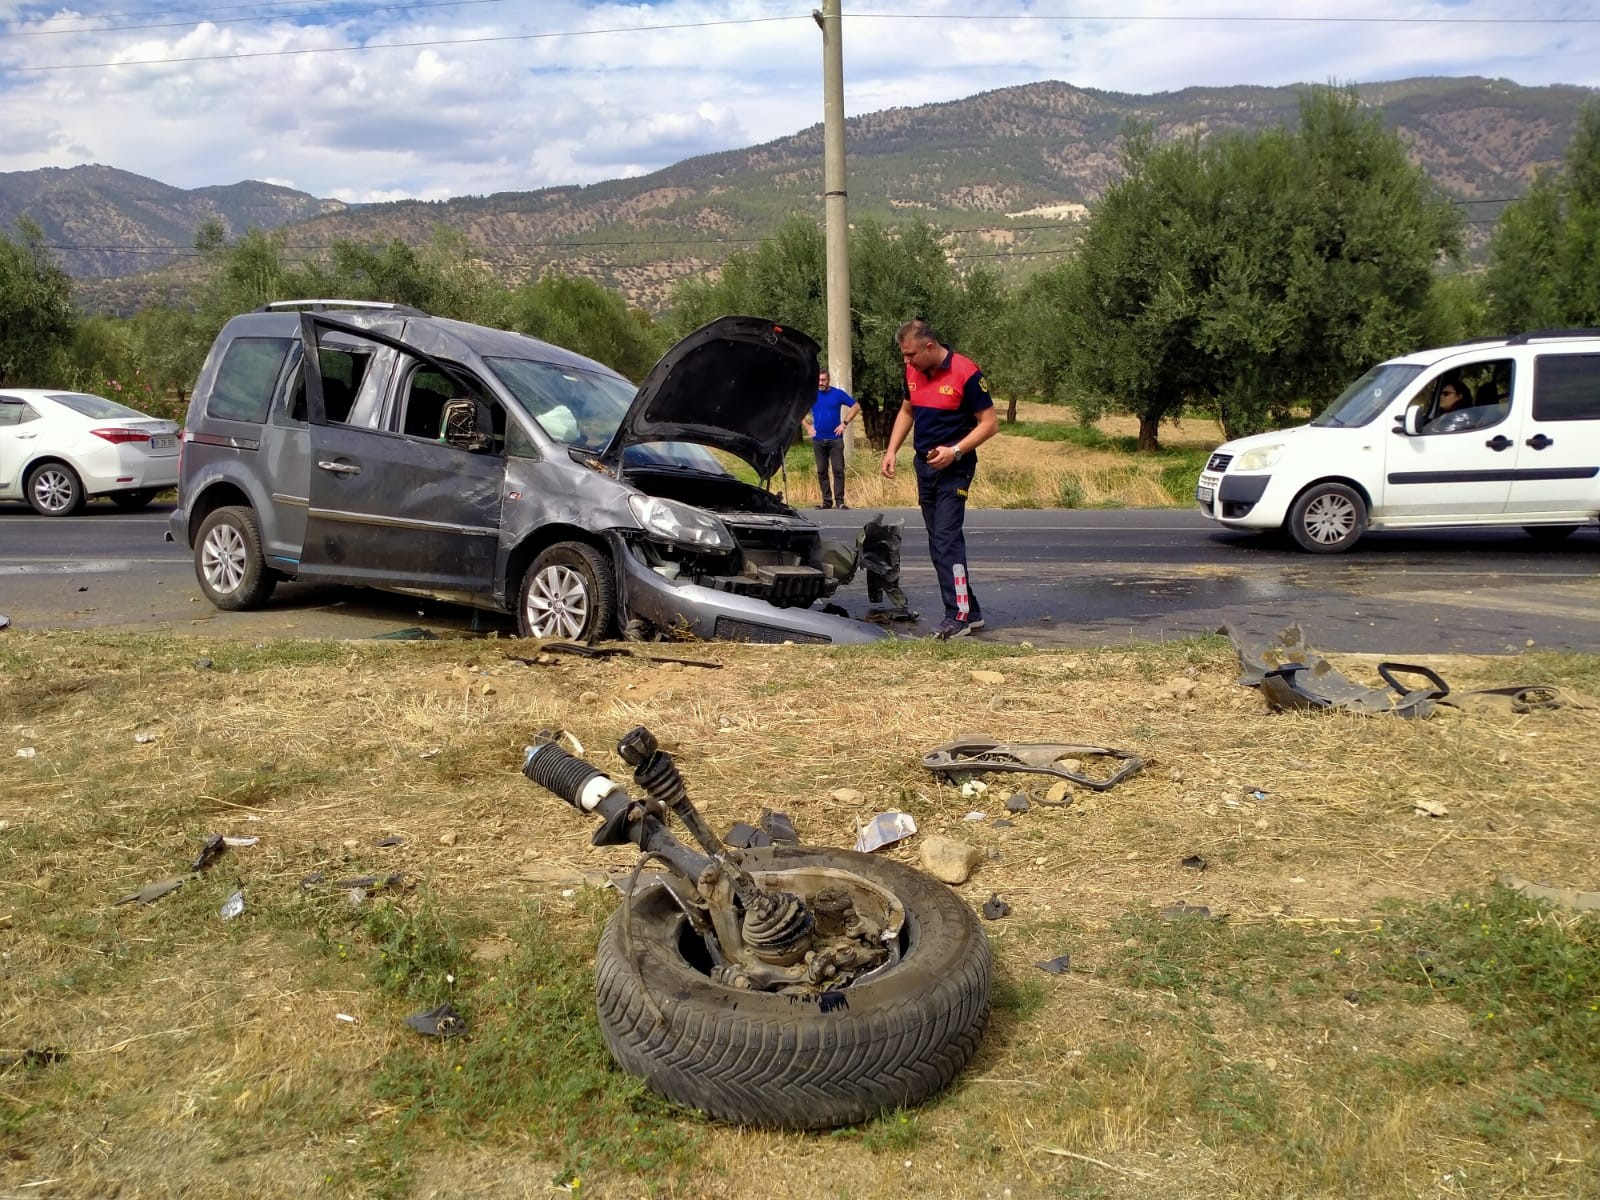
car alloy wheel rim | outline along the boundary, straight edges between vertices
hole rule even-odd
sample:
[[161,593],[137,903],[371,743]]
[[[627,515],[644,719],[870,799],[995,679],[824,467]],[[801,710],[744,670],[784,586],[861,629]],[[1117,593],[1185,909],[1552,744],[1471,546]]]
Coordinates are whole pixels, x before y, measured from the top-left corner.
[[69,507],[73,498],[74,489],[71,481],[63,472],[56,470],[44,470],[36,477],[34,485],[34,494],[40,507],[52,513],[62,511]]
[[1317,498],[1308,506],[1304,523],[1309,536],[1320,544],[1327,545],[1336,543],[1348,536],[1355,526],[1355,508],[1347,498],[1335,495],[1325,495]]
[[580,635],[589,614],[589,597],[585,580],[578,571],[566,565],[552,565],[542,570],[536,575],[528,594],[526,612],[529,628],[538,637],[576,638]]
[[219,594],[228,594],[238,589],[245,576],[247,559],[245,543],[241,533],[231,525],[218,525],[207,535],[202,550],[202,568],[208,585]]

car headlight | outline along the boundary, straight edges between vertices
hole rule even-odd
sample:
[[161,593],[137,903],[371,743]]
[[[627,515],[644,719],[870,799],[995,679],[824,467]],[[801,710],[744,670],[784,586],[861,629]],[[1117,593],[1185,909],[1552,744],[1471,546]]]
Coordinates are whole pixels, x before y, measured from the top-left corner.
[[728,550],[734,549],[737,544],[722,521],[711,513],[691,506],[655,497],[632,495],[629,499],[630,508],[638,522],[646,531],[669,541],[705,549]]
[[1280,443],[1255,448],[1239,456],[1233,464],[1235,470],[1242,471],[1262,470],[1274,466],[1281,456],[1283,447]]

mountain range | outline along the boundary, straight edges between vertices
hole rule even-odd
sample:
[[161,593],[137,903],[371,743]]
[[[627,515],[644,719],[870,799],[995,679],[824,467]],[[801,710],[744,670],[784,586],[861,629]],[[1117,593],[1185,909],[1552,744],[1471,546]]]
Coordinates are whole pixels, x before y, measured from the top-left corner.
[[[215,217],[229,230],[286,228],[289,245],[309,254],[337,239],[425,242],[440,225],[457,230],[501,278],[519,282],[552,267],[599,278],[647,309],[662,307],[676,278],[713,268],[729,253],[755,243],[789,212],[821,213],[823,127],[817,125],[761,145],[688,159],[648,175],[599,183],[446,200],[351,205],[256,181],[185,191],[102,165],[0,174],[0,227],[25,214],[39,223],[70,274],[84,282],[79,297],[86,307],[125,311],[154,296],[181,295],[187,276],[182,259],[202,221]],[[1148,127],[1158,139],[1295,122],[1299,89],[1243,86],[1140,95],[1099,91],[1048,80],[943,103],[890,109],[849,119],[846,132],[851,218],[891,222],[917,215],[949,231],[952,254],[983,257],[1010,275],[1049,261],[1070,245],[1076,224],[1120,172],[1119,141],[1132,124]],[[1564,85],[1525,87],[1502,79],[1426,77],[1358,86],[1358,93],[1405,142],[1412,157],[1465,211],[1480,244],[1507,201],[1522,196],[1539,170],[1559,164],[1591,89]]]

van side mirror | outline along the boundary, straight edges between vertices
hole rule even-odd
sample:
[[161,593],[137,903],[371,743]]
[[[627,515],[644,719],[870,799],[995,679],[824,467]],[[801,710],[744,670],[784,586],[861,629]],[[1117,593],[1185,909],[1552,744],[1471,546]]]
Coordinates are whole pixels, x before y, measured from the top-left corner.
[[1395,427],[1393,433],[1404,436],[1415,436],[1420,433],[1423,416],[1426,410],[1426,406],[1422,404],[1412,404],[1395,416]]
[[490,445],[490,434],[480,431],[479,418],[479,407],[472,399],[459,398],[446,401],[442,422],[441,440],[449,445],[475,452],[486,450]]

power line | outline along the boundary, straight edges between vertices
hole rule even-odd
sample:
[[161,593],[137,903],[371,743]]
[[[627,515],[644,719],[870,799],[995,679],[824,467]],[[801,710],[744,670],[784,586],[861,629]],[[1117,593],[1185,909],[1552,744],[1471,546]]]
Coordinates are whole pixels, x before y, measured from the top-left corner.
[[939,20],[1068,22],[1077,23],[1237,23],[1451,25],[1547,25],[1600,24],[1600,17],[1416,17],[1160,14],[1138,15],[1110,14],[1099,15],[1081,14],[1064,15],[975,13],[852,13],[845,13],[846,19],[908,19],[920,17],[935,17]]
[[453,39],[433,39],[327,47],[317,47],[91,63],[71,63],[9,68],[14,74],[28,73],[255,59],[315,54],[352,53],[388,49],[404,49],[528,41],[630,33],[675,31],[799,21],[807,19],[799,16],[780,16],[590,29],[569,31],[495,35]]
[[[219,18],[213,16],[193,17],[186,20],[147,24],[101,26],[66,29],[29,30],[0,33],[0,38],[23,38],[162,29],[194,26],[198,24],[216,25],[293,19],[294,13],[271,13],[270,14]],[[360,8],[328,9],[317,13],[317,17],[357,16],[424,9],[506,3],[506,0],[428,0],[428,2],[401,4],[383,4]],[[328,0],[316,0],[318,4]]]

